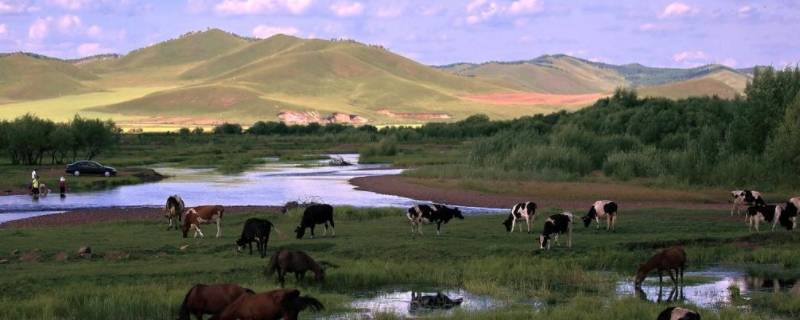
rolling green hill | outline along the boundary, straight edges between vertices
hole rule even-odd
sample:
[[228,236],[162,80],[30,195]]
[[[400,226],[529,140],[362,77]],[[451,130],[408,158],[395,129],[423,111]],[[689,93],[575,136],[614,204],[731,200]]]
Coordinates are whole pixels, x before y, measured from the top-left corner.
[[496,118],[510,118],[537,113],[580,108],[621,86],[635,86],[646,95],[674,97],[711,94],[730,97],[742,91],[749,76],[739,71],[713,65],[690,69],[651,68],[636,64],[614,65],[593,62],[564,55],[549,55],[525,61],[476,64],[462,63],[439,67],[430,67],[391,52],[384,48],[347,40],[304,39],[285,35],[276,35],[266,39],[245,38],[216,28],[200,32],[190,32],[173,39],[132,51],[125,55],[107,54],[71,60],[56,59],[34,54],[0,54],[0,109],[6,106],[1,118],[8,119],[30,112],[48,115],[65,113],[42,109],[49,105],[92,116],[105,116],[121,121],[124,127],[170,126],[207,125],[224,121],[232,121],[247,124],[260,120],[277,120],[280,113],[289,112],[295,117],[317,112],[321,114],[342,113],[364,117],[372,124],[411,124],[437,119],[458,120],[478,112]]
[[93,74],[80,69],[71,64],[58,60],[21,53],[0,56],[0,99],[15,100],[31,100],[97,91],[82,82],[98,78]]
[[[459,63],[437,67],[449,72],[519,87],[538,92],[564,94],[572,94],[609,92],[618,87],[627,87],[642,88],[648,95],[672,97],[683,97],[697,95],[733,96],[736,92],[741,93],[750,75],[744,72],[719,65],[707,65],[689,69],[648,67],[640,64],[615,65],[589,61],[565,55],[546,55],[531,60],[507,62],[490,62],[478,64]],[[704,84],[694,89],[691,84]]]

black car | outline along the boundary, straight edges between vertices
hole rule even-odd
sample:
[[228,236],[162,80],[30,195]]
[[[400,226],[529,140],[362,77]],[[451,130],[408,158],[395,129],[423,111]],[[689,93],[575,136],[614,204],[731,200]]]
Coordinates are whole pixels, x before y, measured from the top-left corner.
[[65,171],[76,176],[83,174],[101,174],[107,176],[114,176],[118,173],[115,168],[103,165],[95,161],[77,161],[67,166]]

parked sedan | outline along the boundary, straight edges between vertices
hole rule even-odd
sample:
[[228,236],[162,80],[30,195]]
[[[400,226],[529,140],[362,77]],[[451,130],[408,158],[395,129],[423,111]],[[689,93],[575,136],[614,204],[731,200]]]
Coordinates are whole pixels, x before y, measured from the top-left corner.
[[78,161],[68,165],[67,166],[65,171],[76,176],[83,174],[101,174],[107,176],[114,176],[118,173],[115,168],[103,165],[95,161],[85,161]]

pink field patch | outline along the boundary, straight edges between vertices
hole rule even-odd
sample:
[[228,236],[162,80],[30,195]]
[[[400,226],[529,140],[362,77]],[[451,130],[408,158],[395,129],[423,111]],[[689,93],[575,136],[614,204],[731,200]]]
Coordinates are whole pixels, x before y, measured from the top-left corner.
[[598,93],[588,94],[577,94],[573,95],[557,94],[535,93],[505,93],[474,95],[467,95],[460,97],[464,100],[481,103],[504,105],[572,105],[589,104],[607,95]]

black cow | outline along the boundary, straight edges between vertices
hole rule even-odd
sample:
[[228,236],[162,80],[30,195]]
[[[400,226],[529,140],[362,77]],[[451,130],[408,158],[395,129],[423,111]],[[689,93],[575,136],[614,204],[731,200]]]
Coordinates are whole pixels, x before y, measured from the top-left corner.
[[324,224],[324,235],[327,235],[329,223],[332,235],[335,236],[333,213],[333,206],[326,204],[313,204],[305,209],[302,219],[299,226],[295,230],[298,239],[300,239],[304,236],[306,228],[310,228],[311,232],[311,236],[313,239],[315,235],[314,233],[315,225],[320,224]]
[[407,217],[410,221],[412,229],[412,234],[418,233],[422,236],[421,225],[434,222],[437,224],[437,235],[439,235],[442,223],[446,224],[454,217],[461,219],[465,219],[459,208],[451,208],[438,204],[434,204],[432,205],[416,205],[408,209],[407,213]]
[[658,316],[656,320],[701,320],[700,314],[692,310],[679,307],[669,307],[661,312]]
[[[513,232],[516,221],[521,220],[525,220],[527,227],[527,232],[531,234],[531,225],[534,221],[536,214],[537,206],[535,202],[529,201],[530,202],[519,203],[514,206],[506,220],[502,223],[505,227],[508,232]],[[521,230],[521,224],[520,226],[520,232]]]
[[571,247],[571,236],[573,220],[573,214],[569,212],[563,212],[563,213],[552,215],[545,221],[542,234],[539,236],[540,249],[550,249],[550,241],[551,237],[558,244],[558,236],[561,234],[567,233],[568,237],[568,247]]
[[271,222],[265,219],[255,218],[249,218],[245,223],[240,237],[236,242],[238,251],[241,252],[244,248],[245,244],[249,246],[250,253],[252,256],[252,242],[257,242],[257,247],[262,259],[266,256],[268,242],[271,231],[274,226]]

